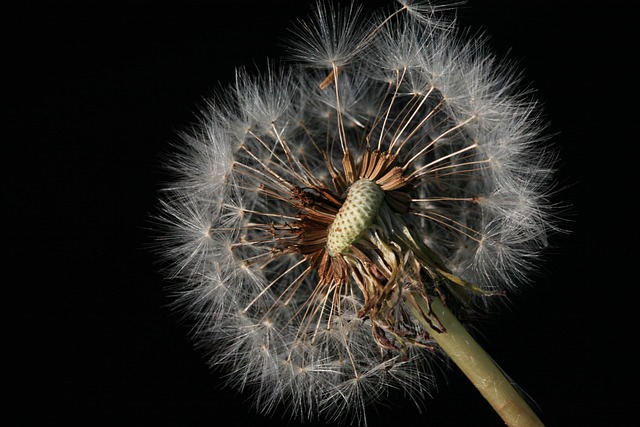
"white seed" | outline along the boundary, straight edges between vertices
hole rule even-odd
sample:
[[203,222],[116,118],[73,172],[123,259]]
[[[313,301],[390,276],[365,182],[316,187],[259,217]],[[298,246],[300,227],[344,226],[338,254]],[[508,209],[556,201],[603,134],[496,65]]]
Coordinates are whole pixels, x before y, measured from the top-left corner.
[[327,243],[326,248],[331,257],[344,253],[360,236],[371,224],[374,219],[377,215],[384,197],[384,191],[377,184],[370,180],[366,179],[360,179],[351,185],[348,191],[347,198],[338,212],[328,231]]

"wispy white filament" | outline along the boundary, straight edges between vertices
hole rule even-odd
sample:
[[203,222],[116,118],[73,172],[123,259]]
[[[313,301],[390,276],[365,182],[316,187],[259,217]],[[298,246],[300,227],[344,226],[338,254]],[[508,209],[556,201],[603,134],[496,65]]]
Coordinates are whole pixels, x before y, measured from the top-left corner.
[[[372,321],[368,318],[362,289],[354,283],[357,276],[396,276],[382,267],[409,261],[395,258],[396,242],[407,238],[406,231],[381,224],[391,217],[408,224],[451,273],[474,286],[453,293],[463,296],[458,312],[467,315],[491,305],[497,292],[510,292],[526,281],[548,239],[552,207],[548,201],[554,158],[542,143],[543,126],[531,96],[518,91],[519,77],[509,65],[488,53],[483,39],[463,40],[454,23],[428,3],[401,1],[392,13],[366,15],[357,7],[318,6],[314,19],[299,23],[290,49],[293,62],[281,67],[271,64],[263,76],[238,70],[235,84],[210,101],[199,128],[186,132],[169,165],[179,177],[167,187],[161,203],[167,232],[163,235],[163,255],[170,261],[172,277],[180,284],[179,302],[196,321],[195,338],[210,355],[211,363],[226,368],[231,386],[253,390],[256,408],[267,413],[284,403],[295,417],[306,420],[322,416],[331,420],[349,416],[364,424],[366,404],[382,399],[390,389],[401,389],[419,404],[432,388],[434,367],[442,356],[434,343],[406,318],[401,327],[413,336],[414,345],[402,345],[386,332],[374,337]],[[392,174],[377,181],[390,198],[399,185],[410,199],[388,200],[366,238],[378,242],[380,260],[371,258],[380,270],[367,270],[347,253],[344,258],[347,277],[331,276],[309,258],[305,248],[322,248],[326,235],[307,234],[310,212],[323,218],[333,215],[313,203],[343,203],[348,182],[359,179],[344,162],[347,152],[356,163],[373,150],[393,155],[402,183]]]

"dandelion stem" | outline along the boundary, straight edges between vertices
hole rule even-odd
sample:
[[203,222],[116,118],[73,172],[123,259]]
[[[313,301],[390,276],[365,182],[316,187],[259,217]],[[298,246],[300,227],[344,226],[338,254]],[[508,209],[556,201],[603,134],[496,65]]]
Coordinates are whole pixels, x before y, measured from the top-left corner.
[[434,299],[430,306],[423,298],[416,296],[416,301],[422,313],[433,313],[444,328],[444,332],[437,332],[422,315],[416,317],[425,329],[462,371],[490,404],[508,426],[513,427],[523,427],[544,426],[541,421],[523,397],[514,387],[512,383],[494,361],[469,333],[448,308],[438,299]]

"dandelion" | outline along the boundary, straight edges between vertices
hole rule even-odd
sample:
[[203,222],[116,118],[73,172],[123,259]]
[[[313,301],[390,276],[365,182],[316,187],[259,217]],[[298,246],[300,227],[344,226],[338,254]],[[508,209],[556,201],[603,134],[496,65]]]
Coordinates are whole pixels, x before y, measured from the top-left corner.
[[544,146],[543,125],[531,94],[519,91],[520,76],[506,63],[488,53],[484,39],[464,40],[453,18],[441,12],[448,7],[401,0],[393,11],[366,14],[354,4],[345,9],[319,4],[312,19],[298,23],[287,64],[271,63],[261,76],[239,68],[234,84],[209,102],[200,125],[183,135],[182,144],[169,163],[179,177],[167,187],[162,199],[162,217],[167,229],[162,242],[163,255],[171,262],[171,276],[180,284],[178,302],[195,320],[194,337],[210,356],[211,365],[225,367],[231,387],[252,390],[256,407],[266,414],[285,403],[293,416],[306,421],[322,416],[331,421],[350,417],[357,423],[366,425],[365,406],[381,399],[390,388],[402,390],[418,404],[433,390],[435,369],[444,358],[453,359],[508,425],[541,425],[540,420],[491,358],[480,348],[463,326],[525,284],[553,229],[550,195],[554,156]]

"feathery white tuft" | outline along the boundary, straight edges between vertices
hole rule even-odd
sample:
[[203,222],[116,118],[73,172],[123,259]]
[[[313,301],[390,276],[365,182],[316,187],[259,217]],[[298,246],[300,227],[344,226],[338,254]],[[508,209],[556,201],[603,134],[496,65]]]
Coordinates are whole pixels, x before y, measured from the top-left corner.
[[[402,309],[404,287],[444,298],[465,319],[499,299],[495,292],[512,292],[528,280],[554,227],[550,202],[554,156],[544,144],[544,126],[530,93],[518,91],[520,76],[508,64],[489,54],[485,39],[464,40],[453,21],[441,14],[453,5],[436,6],[418,1],[399,1],[394,12],[367,15],[355,4],[344,9],[319,4],[312,19],[298,23],[290,53],[293,63],[279,67],[272,63],[262,76],[239,69],[235,84],[209,103],[200,127],[186,133],[168,167],[179,176],[167,188],[161,203],[166,230],[161,241],[165,257],[172,262],[171,275],[181,286],[179,302],[196,320],[195,339],[210,355],[211,364],[227,369],[229,385],[255,393],[255,406],[266,414],[285,404],[293,417],[308,420],[321,416],[331,420],[349,417],[364,425],[366,405],[383,399],[390,388],[403,390],[419,405],[432,389],[436,367],[442,356],[437,346]],[[352,185],[362,179],[376,187],[375,207],[335,253],[327,249],[331,226]]]

